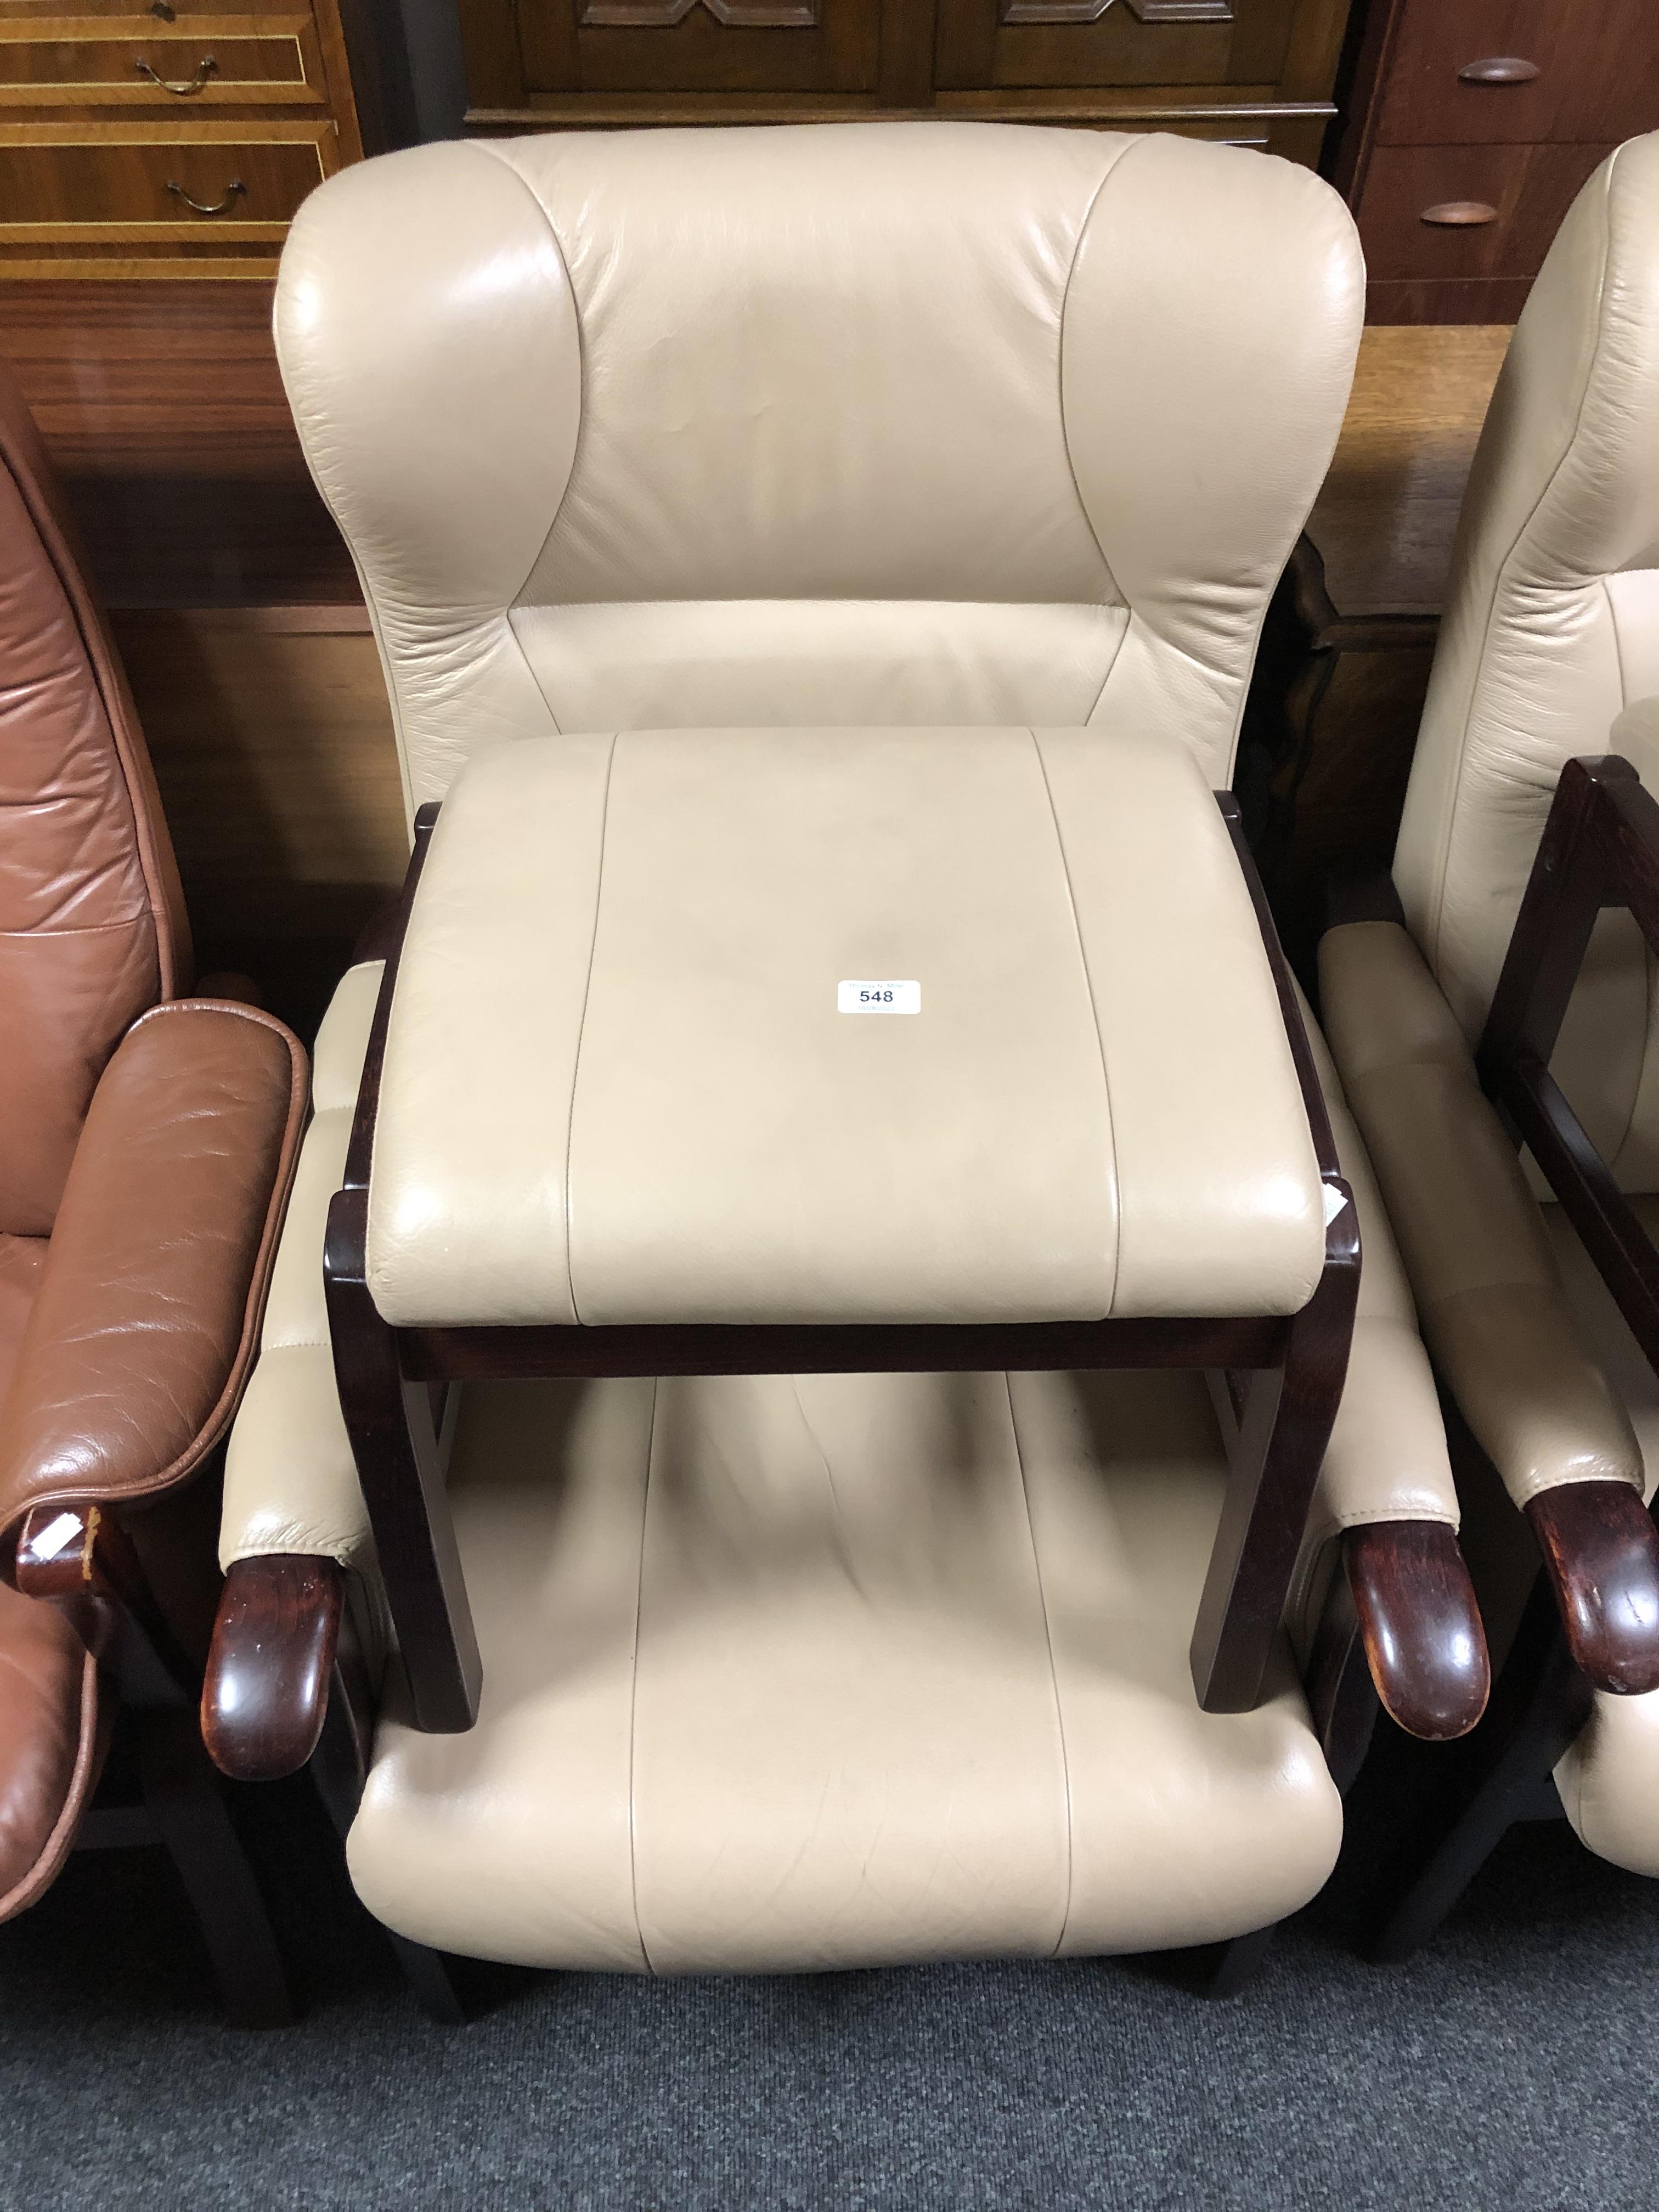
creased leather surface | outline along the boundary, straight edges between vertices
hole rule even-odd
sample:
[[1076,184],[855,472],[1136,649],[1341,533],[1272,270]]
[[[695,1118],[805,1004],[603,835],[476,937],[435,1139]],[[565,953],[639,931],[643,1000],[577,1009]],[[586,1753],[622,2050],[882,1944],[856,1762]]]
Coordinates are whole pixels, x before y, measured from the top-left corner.
[[367,1515],[336,1387],[323,1276],[323,1253],[329,1205],[340,1183],[382,970],[379,961],[355,965],[340,981],[317,1036],[313,1058],[312,1117],[304,1139],[271,1278],[256,1363],[232,1430],[226,1465],[219,1558],[226,1570],[239,1558],[287,1552],[321,1555],[361,1569],[373,1554]]
[[72,1844],[81,1809],[95,1778],[98,1691],[96,1665],[56,1609],[26,1598],[0,1582],[0,1921],[26,1908],[52,1881]]
[[358,1893],[386,1923],[426,1943],[528,1964],[656,1972],[815,1969],[957,1954],[1133,1950],[1220,1939],[1292,1911],[1323,1882],[1340,1839],[1340,1810],[1281,1645],[1263,1705],[1246,1717],[1199,1712],[1186,1654],[1223,1488],[1219,1444],[1200,1377],[1162,1375],[732,1378],[469,1389],[450,1483],[485,1669],[480,1722],[465,1736],[419,1736],[388,1711],[348,1851]]
[[304,1053],[283,1025],[252,1009],[216,1002],[173,1001],[135,1024],[105,1072],[88,1115],[9,1389],[0,1405],[0,1525],[12,1522],[32,1504],[59,1496],[131,1497],[161,1488],[188,1470],[224,1427],[251,1355],[304,1106]]
[[425,146],[345,170],[307,200],[285,244],[275,319],[283,377],[312,470],[356,558],[383,654],[410,805],[444,795],[467,755],[513,737],[643,727],[1080,722],[1177,734],[1224,785],[1264,605],[1328,462],[1348,391],[1363,307],[1363,267],[1347,211],[1305,168],[1182,137],[936,121],[570,134]]
[[1341,1171],[1352,1188],[1359,1222],[1363,1261],[1356,1316],[1344,1389],[1311,1506],[1287,1613],[1298,1655],[1305,1658],[1316,1632],[1322,1553],[1340,1530],[1375,1522],[1425,1519],[1458,1528],[1461,1515],[1434,1378],[1418,1328],[1412,1294],[1376,1180],[1324,1038],[1298,986],[1297,996],[1330,1121]]
[[1641,1483],[1641,1462],[1629,1420],[1568,1304],[1540,1215],[1511,1143],[1480,1089],[1465,1038],[1407,933],[1395,922],[1364,922],[1330,930],[1320,945],[1324,1027],[1378,1180],[1411,1282],[1424,1337],[1472,1429],[1518,1505],[1552,1485],[1595,1478]]
[[30,1309],[36,1293],[47,1249],[46,1239],[0,1235],[0,1400],[3,1399]]
[[[531,742],[470,763],[437,823],[402,957],[382,1079],[369,1202],[368,1280],[381,1314],[400,1325],[982,1320],[1295,1312],[1317,1283],[1325,1236],[1316,1158],[1260,932],[1220,812],[1186,747],[1147,732],[900,729],[646,732]],[[840,980],[919,980],[918,1015],[865,1018],[836,1011]]]
[[[1466,1036],[1474,1042],[1484,1020],[1562,766],[1569,757],[1607,752],[1610,725],[1624,708],[1659,688],[1659,134],[1622,145],[1587,183],[1565,220],[1526,303],[1488,411],[1462,510],[1448,594],[1394,866],[1407,921]],[[1628,915],[1602,915],[1552,1068],[1626,1189],[1653,1188],[1659,1181],[1659,1066],[1651,962]],[[1659,758],[1637,758],[1650,788]]]
[[88,1103],[107,1057],[134,1018],[187,975],[189,951],[173,858],[129,695],[68,535],[66,517],[27,413],[6,371],[0,368],[0,1232],[37,1237],[49,1232]]

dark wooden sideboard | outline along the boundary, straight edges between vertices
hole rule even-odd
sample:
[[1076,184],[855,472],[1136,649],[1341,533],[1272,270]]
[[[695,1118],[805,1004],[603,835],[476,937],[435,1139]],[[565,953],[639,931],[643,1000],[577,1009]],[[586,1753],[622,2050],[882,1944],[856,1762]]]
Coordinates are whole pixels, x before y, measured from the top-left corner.
[[472,130],[492,132],[650,124],[848,118],[868,115],[923,114],[1160,129],[1246,143],[1316,165],[1334,108],[1332,93],[1350,0],[460,0]]
[[1659,126],[1659,8],[1655,0],[1369,0],[1333,175],[1354,206],[1370,273],[1370,317],[1376,322],[1512,323],[1575,193],[1614,144]]

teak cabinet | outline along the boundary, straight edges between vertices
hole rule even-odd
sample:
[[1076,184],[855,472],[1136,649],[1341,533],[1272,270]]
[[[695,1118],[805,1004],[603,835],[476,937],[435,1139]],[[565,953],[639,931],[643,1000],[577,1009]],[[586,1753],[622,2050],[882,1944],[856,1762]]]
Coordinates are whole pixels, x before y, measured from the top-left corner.
[[270,276],[289,218],[318,181],[364,151],[339,0],[75,0],[73,9],[38,0],[0,0],[0,276]]
[[460,0],[470,97],[468,126],[481,132],[650,124],[841,118],[885,113],[923,113],[1175,130],[1268,149],[1313,165],[1320,155],[1349,0]]
[[1659,126],[1659,8],[1655,0],[1371,0],[1334,179],[1355,207],[1370,277],[1370,316],[1376,321],[1512,322],[1573,196],[1610,149],[1623,140]]

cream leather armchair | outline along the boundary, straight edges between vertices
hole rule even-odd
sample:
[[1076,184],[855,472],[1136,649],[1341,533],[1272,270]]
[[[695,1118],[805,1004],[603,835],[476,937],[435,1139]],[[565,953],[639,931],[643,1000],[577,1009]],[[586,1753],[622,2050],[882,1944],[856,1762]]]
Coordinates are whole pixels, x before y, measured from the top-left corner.
[[[228,1771],[289,1771],[319,1742],[359,1893],[407,1944],[545,1966],[662,1970],[814,1967],[971,1953],[1104,1952],[1232,1942],[1297,1908],[1326,1879],[1373,1697],[1429,1735],[1470,1726],[1486,1684],[1432,1382],[1366,1163],[1328,1061],[1304,1063],[1212,787],[1225,787],[1263,609],[1334,447],[1358,338],[1364,275],[1346,212],[1308,173],[1244,152],[1165,137],[896,124],[440,144],[350,169],[307,203],[285,249],[276,319],[283,370],[309,461],[357,560],[383,655],[418,855],[394,948],[348,974],[317,1039],[313,1117],[228,1480],[209,1743]],[[1237,1394],[1176,1367],[1066,1373],[1045,1330],[1144,1346],[1277,1340],[1324,1293],[1352,1191],[1365,1255],[1344,1394],[1340,1343],[1298,1415],[1322,1472],[1274,1532],[1279,1580],[1235,1588],[1273,1500],[1229,1484]],[[471,1380],[429,1407],[421,1374],[542,1372],[488,1364],[513,1334],[600,1380]],[[921,1021],[836,1022],[860,990],[927,995]],[[963,1342],[1001,1347],[986,1372],[911,1373],[903,1331],[962,1370]],[[789,1335],[810,1373],[714,1372]],[[1227,1671],[1196,1658],[1243,1621],[1250,1655]],[[790,979],[811,971],[835,997],[798,1013]],[[1316,1161],[1322,1089],[1341,1166]]]
[[[1573,1225],[1576,1211],[1603,1253],[1618,1241],[1605,1209],[1659,1225],[1659,1110],[1651,955],[1627,906],[1583,908],[1585,958],[1558,1032],[1543,1001],[1572,981],[1571,951],[1558,941],[1540,970],[1532,923],[1504,965],[1534,862],[1529,913],[1555,906],[1576,863],[1559,827],[1539,860],[1559,781],[1565,803],[1598,782],[1564,766],[1578,757],[1624,753],[1652,790],[1659,757],[1659,136],[1621,147],[1586,185],[1564,225],[1518,325],[1480,439],[1458,532],[1452,582],[1393,867],[1397,902],[1331,929],[1320,949],[1322,1019],[1398,1235],[1425,1339],[1470,1433],[1458,1472],[1493,1656],[1509,1655],[1487,1720],[1447,1771],[1447,1788],[1383,1942],[1401,1955],[1431,1931],[1510,1821],[1559,1798],[1586,1844],[1620,1864],[1659,1875],[1659,1541],[1644,1505],[1659,1475],[1659,1384]],[[1526,1134],[1550,1163],[1590,1163],[1597,1196],[1565,1206],[1518,1140]],[[1515,1081],[1515,1048],[1543,1041],[1538,1080]],[[1539,1086],[1567,1111],[1538,1111]]]

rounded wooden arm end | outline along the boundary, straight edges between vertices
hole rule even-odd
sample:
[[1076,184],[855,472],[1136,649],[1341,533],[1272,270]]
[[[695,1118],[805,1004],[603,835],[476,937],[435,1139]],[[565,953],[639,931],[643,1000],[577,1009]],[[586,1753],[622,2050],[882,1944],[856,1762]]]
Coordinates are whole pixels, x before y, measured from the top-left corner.
[[342,1615],[343,1581],[340,1566],[327,1556],[294,1554],[247,1559],[232,1565],[221,1597],[203,1689],[201,1718],[204,1740],[216,1767],[235,1780],[274,1780],[295,1772],[306,1765],[316,1747],[326,1713]]
[[1659,1689],[1659,1532],[1636,1489],[1618,1480],[1598,1480],[1559,1485],[1534,1496],[1525,1507],[1553,1589],[1573,1661],[1596,1689],[1626,1696]]
[[1397,1521],[1350,1528],[1344,1538],[1345,1563],[1369,1670],[1384,1710],[1409,1735],[1432,1741],[1451,1741],[1472,1730],[1485,1710],[1491,1685],[1489,1655],[1474,1587],[1454,1530],[1443,1522]]

